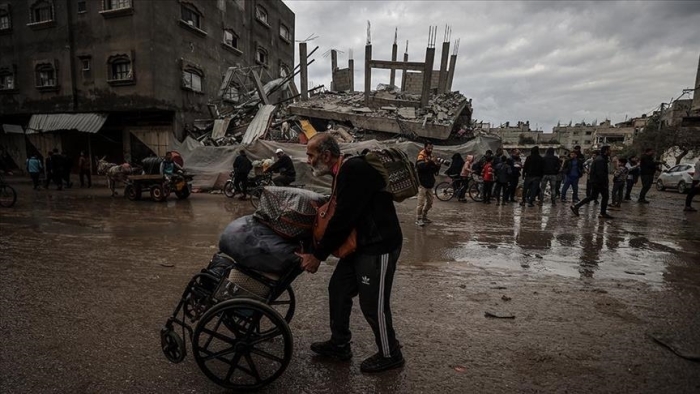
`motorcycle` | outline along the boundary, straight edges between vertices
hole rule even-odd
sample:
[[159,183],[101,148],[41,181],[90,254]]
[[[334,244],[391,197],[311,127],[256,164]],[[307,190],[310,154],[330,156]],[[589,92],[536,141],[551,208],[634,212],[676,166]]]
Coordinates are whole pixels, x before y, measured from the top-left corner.
[[[264,174],[266,173],[252,177],[248,177],[246,180],[247,191],[251,198],[253,205],[256,206],[256,201],[260,196],[262,192],[262,187],[272,185],[272,178],[271,174]],[[234,184],[235,175],[235,171],[231,171],[230,175],[230,179],[225,182],[223,189],[224,195],[229,198],[233,198],[236,194],[242,192],[236,188]]]

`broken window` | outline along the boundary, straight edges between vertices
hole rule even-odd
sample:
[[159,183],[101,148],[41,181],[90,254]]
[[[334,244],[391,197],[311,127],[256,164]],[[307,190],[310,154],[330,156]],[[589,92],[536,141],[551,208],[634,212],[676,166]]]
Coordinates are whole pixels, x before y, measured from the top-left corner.
[[31,14],[30,12],[31,19],[31,23],[38,23],[51,21],[54,19],[53,14],[53,4],[47,0],[41,0],[34,3],[31,7]]
[[291,33],[288,27],[281,23],[280,24],[280,33],[279,33],[282,38],[287,41],[290,42],[292,41]]
[[256,8],[256,19],[261,22],[267,25],[269,25],[268,20],[268,14],[266,10],[261,5],[257,5]]
[[268,51],[261,47],[258,47],[256,53],[256,62],[263,65],[267,65],[268,61]]
[[184,4],[184,2],[181,6],[181,20],[189,25],[198,29],[201,29],[201,21],[202,17],[201,13],[199,13],[195,7],[189,4]]
[[77,6],[77,12],[79,13],[83,13],[87,11],[86,1],[84,0],[80,0],[82,1],[78,1]]
[[183,70],[183,77],[182,75],[183,83],[183,88],[197,92],[202,92],[202,76],[200,72],[192,69],[187,69]]
[[592,135],[592,131],[587,131],[586,130],[585,135],[590,136],[588,135]]
[[11,90],[15,88],[14,79],[14,73],[9,69],[5,68],[0,70],[0,90]]
[[51,64],[43,63],[36,66],[36,87],[51,87],[56,86],[56,76],[55,67]]
[[127,59],[120,59],[112,62],[111,67],[111,71],[110,80],[131,80],[131,62]]
[[591,140],[584,140],[584,144],[586,145],[590,145],[591,144]]
[[225,44],[234,48],[238,49],[238,37],[233,30],[227,29],[225,30],[224,31],[224,42]]
[[104,3],[104,10],[114,10],[130,8],[131,6],[131,0],[105,0]]
[[3,5],[5,4],[1,5],[0,6],[0,31],[4,30],[8,30],[12,28],[11,21],[11,17],[10,12],[9,5]]
[[82,71],[90,71],[91,69],[91,59],[89,58],[82,58],[81,61]]
[[285,63],[281,63],[280,66],[279,74],[281,78],[289,76],[291,73],[290,69]]

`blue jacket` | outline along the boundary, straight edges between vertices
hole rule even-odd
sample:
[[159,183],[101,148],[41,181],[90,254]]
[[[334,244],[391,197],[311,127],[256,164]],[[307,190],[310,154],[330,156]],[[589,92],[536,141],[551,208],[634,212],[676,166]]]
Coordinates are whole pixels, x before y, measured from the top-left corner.
[[39,159],[35,157],[30,157],[32,158],[27,159],[26,165],[27,167],[27,171],[30,173],[40,173],[43,169],[42,163]]

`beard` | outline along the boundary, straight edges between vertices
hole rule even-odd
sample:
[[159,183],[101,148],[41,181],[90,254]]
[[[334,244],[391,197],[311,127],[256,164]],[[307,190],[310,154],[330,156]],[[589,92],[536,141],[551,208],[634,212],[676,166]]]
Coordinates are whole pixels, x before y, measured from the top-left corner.
[[312,172],[313,176],[317,177],[321,177],[332,173],[331,168],[331,167],[325,164],[318,162],[314,165],[312,165]]

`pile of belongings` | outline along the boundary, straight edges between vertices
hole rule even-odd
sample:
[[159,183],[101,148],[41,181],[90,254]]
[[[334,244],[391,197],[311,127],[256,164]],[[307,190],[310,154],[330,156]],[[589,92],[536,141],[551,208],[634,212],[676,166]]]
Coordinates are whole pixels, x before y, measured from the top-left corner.
[[232,259],[236,265],[256,270],[272,278],[280,276],[299,266],[300,260],[296,253],[306,250],[311,243],[313,225],[317,208],[327,202],[327,197],[311,191],[292,187],[266,187],[261,196],[258,210],[252,215],[240,217],[229,224],[220,236],[219,251],[231,259],[214,258],[209,266],[210,271],[216,265],[221,274],[233,265]]

